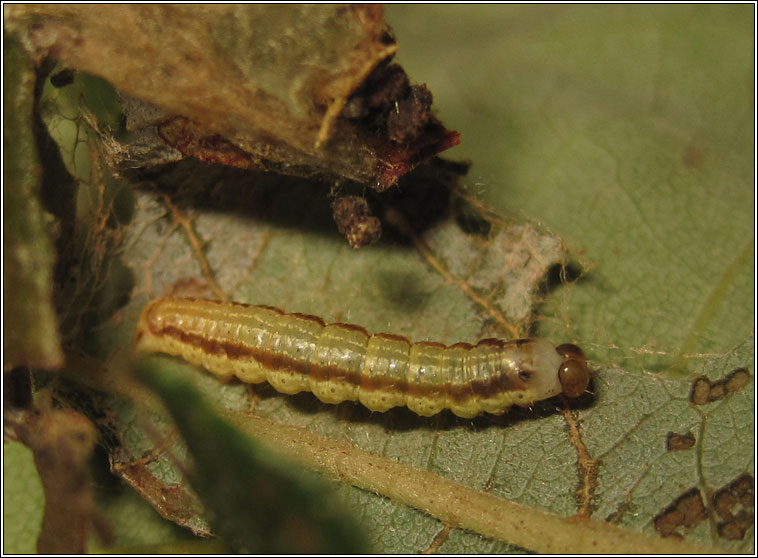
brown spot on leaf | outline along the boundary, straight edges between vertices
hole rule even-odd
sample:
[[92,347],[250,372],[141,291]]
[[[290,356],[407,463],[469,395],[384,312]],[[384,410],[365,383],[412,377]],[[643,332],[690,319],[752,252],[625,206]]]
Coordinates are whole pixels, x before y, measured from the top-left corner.
[[726,394],[726,389],[723,383],[717,382],[711,385],[709,396],[709,401],[717,401],[723,399]]
[[726,377],[725,382],[726,391],[730,394],[735,393],[741,390],[749,383],[750,375],[746,368],[737,368]]
[[697,167],[701,165],[705,155],[705,150],[701,147],[695,144],[689,144],[684,150],[682,154],[682,160],[686,167]]
[[714,509],[721,520],[718,525],[719,535],[728,540],[741,540],[749,528],[754,522],[754,478],[748,474],[744,474],[714,493],[712,501]]
[[713,382],[704,376],[700,376],[693,381],[690,393],[690,400],[693,405],[701,405],[723,399],[726,395],[736,393],[742,390],[750,381],[750,373],[744,368],[737,368],[721,379]]
[[695,442],[695,437],[690,431],[685,434],[680,434],[672,432],[669,432],[667,436],[666,445],[667,451],[680,451],[688,449],[694,446]]
[[752,515],[749,522],[735,520],[724,523],[720,523],[718,526],[718,532],[721,537],[730,540],[740,540],[744,537],[747,530],[752,524]]
[[706,517],[706,513],[705,506],[700,491],[696,488],[692,488],[680,496],[669,506],[662,511],[655,517],[654,522],[655,527],[659,534],[665,537],[669,536],[678,537],[683,535],[677,530],[681,528],[690,529],[695,526]]
[[690,396],[690,401],[695,405],[703,405],[709,402],[709,395],[711,387],[711,384],[709,379],[705,377],[698,377],[693,381]]

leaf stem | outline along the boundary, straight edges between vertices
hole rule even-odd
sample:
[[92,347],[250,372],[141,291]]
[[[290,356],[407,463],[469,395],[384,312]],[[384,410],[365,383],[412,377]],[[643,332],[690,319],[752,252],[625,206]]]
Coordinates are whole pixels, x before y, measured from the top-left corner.
[[663,554],[726,552],[717,548],[695,545],[686,541],[625,529],[603,521],[576,516],[564,517],[512,502],[425,471],[359,449],[347,443],[324,438],[301,429],[275,423],[268,420],[234,412],[223,412],[224,417],[262,443],[269,445],[306,466],[321,472],[332,478],[387,497],[420,510],[455,528],[461,528],[540,553]]

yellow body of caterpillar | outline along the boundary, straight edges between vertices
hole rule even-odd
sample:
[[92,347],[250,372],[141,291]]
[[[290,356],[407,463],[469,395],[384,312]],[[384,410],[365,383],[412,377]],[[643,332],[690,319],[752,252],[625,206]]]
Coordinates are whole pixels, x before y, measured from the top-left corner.
[[406,406],[418,415],[431,416],[447,408],[460,417],[471,418],[483,412],[501,414],[514,404],[522,406],[560,394],[576,397],[585,391],[589,381],[586,359],[578,347],[569,344],[556,347],[543,339],[520,339],[508,342],[497,339],[484,339],[475,345],[460,343],[451,346],[427,342],[412,343],[402,336],[387,334],[370,334],[360,326],[339,323],[327,324],[318,317],[302,314],[288,314],[276,308],[215,301],[178,298],[163,298],[150,302],[140,316],[136,340],[137,351],[143,353],[161,352],[177,356],[206,369],[225,381],[235,376],[246,383],[268,382],[278,391],[289,394],[310,390],[323,402],[335,404],[346,400],[358,401],[373,411],[384,411],[397,406]]

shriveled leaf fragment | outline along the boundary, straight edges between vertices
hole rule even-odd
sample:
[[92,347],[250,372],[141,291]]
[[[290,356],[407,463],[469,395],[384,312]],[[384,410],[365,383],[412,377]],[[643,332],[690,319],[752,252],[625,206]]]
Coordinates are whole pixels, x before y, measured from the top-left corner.
[[[132,488],[163,517],[187,529],[196,535],[207,536],[211,534],[211,530],[203,516],[203,506],[192,489],[186,483],[178,482],[167,482],[163,477],[163,472],[151,459],[135,458],[125,446],[109,447],[110,460],[112,471],[122,479]],[[122,422],[112,425],[118,428]]]
[[30,60],[14,37],[6,33],[4,40],[4,102],[5,120],[3,134],[3,176],[4,180],[3,197],[4,204],[3,215],[3,314],[5,326],[3,330],[4,368],[23,364],[53,369],[61,366],[63,361],[57,323],[52,300],[52,274],[55,256],[48,228],[50,224],[39,198],[42,173],[37,152],[37,142],[34,132],[34,95],[35,73]]
[[236,551],[244,553],[355,553],[364,549],[357,527],[338,506],[327,486],[318,479],[295,469],[283,458],[257,445],[236,428],[216,415],[191,384],[181,377],[182,368],[164,359],[152,358],[140,364],[141,375],[150,387],[158,393],[170,411],[186,443],[194,463],[190,475],[190,481],[206,505],[215,533]]
[[[282,173],[356,181],[383,190],[423,160],[458,143],[458,133],[447,131],[429,111],[432,94],[423,86],[410,86],[402,69],[387,71],[383,65],[398,49],[378,6],[320,5],[160,5],[61,6],[29,5],[9,8],[5,24],[24,34],[28,47],[38,55],[49,54],[71,67],[104,77],[120,91],[161,107],[171,123],[176,116],[186,120],[166,131],[166,122],[156,120],[157,134],[165,145],[182,154],[247,168],[258,167]],[[357,90],[370,75],[371,91]],[[340,117],[348,102],[351,108]],[[144,146],[144,135],[136,143]],[[382,94],[371,96],[375,88]]]
[[45,505],[41,530],[37,543],[37,551],[41,553],[81,553],[86,551],[86,538],[88,530],[93,523],[102,536],[108,538],[108,527],[99,516],[92,498],[89,464],[97,437],[93,424],[83,415],[71,409],[54,409],[44,406],[36,411],[18,411],[9,416],[8,424],[22,442],[32,450],[45,494]]

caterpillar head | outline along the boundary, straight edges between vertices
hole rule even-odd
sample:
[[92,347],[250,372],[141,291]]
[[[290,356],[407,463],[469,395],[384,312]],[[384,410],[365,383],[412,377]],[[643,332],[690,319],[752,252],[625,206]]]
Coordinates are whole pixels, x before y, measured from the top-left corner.
[[586,391],[589,384],[590,374],[586,357],[582,350],[574,344],[562,344],[555,349],[562,358],[563,356],[563,361],[558,370],[558,376],[561,386],[563,394],[568,397],[575,398],[580,396]]
[[556,347],[545,339],[522,339],[513,342],[513,350],[507,355],[515,377],[512,381],[515,390],[522,390],[523,396],[518,395],[515,404],[524,406],[536,401],[547,399],[560,394],[573,398],[581,396],[588,387],[590,375],[586,357],[580,348],[571,344],[566,344]]

